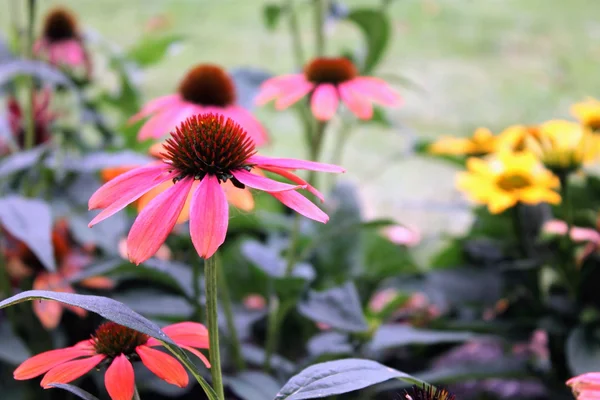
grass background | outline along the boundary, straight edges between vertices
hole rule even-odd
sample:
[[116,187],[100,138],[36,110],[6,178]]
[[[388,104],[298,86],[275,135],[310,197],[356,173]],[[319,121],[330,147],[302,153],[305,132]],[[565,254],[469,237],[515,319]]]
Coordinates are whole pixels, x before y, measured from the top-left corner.
[[[600,96],[600,1],[593,0],[396,0],[389,9],[393,25],[393,37],[387,55],[377,72],[399,74],[409,79],[414,88],[398,87],[405,99],[405,106],[389,114],[398,127],[394,130],[362,125],[353,137],[342,163],[349,170],[344,179],[358,183],[368,217],[392,216],[429,234],[461,231],[469,219],[466,205],[453,187],[455,170],[449,165],[409,154],[407,150],[414,137],[433,137],[441,134],[468,135],[476,126],[487,126],[497,131],[512,123],[537,123],[549,118],[568,117],[568,105],[588,95]],[[144,33],[149,19],[165,16],[169,23],[164,32],[182,33],[186,38],[181,47],[144,74],[142,86],[146,100],[171,92],[188,67],[200,62],[213,62],[227,66],[262,66],[276,73],[287,73],[293,68],[290,40],[284,21],[274,33],[266,30],[262,21],[263,0],[82,0],[54,1],[42,0],[40,15],[48,8],[60,4],[70,7],[77,13],[86,29],[96,31],[109,40],[125,48],[135,43]],[[256,113],[272,133],[273,143],[264,153],[302,157],[300,126],[291,112],[278,113],[262,108]],[[353,26],[341,22],[328,35],[327,53],[334,55],[344,48],[360,45],[361,36]],[[309,7],[299,10],[306,52],[313,52],[312,17]],[[344,0],[349,7],[379,4],[376,0]],[[8,27],[8,14],[3,12],[0,21]]]

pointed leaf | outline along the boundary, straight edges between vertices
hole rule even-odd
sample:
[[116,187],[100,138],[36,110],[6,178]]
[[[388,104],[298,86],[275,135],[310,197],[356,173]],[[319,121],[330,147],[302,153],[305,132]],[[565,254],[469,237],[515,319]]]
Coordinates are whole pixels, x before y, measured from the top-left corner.
[[419,344],[424,345],[442,343],[451,343],[462,342],[478,338],[482,336],[471,332],[458,331],[440,331],[415,328],[409,325],[399,324],[393,325],[382,325],[377,331],[370,344],[370,348],[375,351],[379,351],[409,345]]
[[361,73],[366,74],[370,73],[379,62],[384,54],[390,38],[391,30],[391,25],[389,19],[385,13],[376,9],[366,8],[359,8],[351,11],[346,18],[358,26],[361,30],[365,38],[367,47],[367,51]]
[[49,149],[45,146],[38,146],[29,150],[21,151],[8,155],[2,157],[2,162],[0,162],[0,178],[4,178],[12,174],[29,168],[37,164],[42,156]]
[[0,360],[4,361],[15,366],[20,364],[31,356],[29,351],[26,346],[20,338],[14,334],[9,324],[5,322],[0,324],[0,336],[3,340],[0,340]]
[[225,378],[225,382],[234,393],[243,400],[263,400],[273,398],[277,393],[281,385],[272,377],[262,372],[254,371],[248,371],[240,373],[233,377]]

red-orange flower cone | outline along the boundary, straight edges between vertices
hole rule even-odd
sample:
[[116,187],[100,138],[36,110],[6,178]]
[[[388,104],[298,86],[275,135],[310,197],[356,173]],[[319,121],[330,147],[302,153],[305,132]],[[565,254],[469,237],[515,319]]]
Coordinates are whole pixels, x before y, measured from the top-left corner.
[[370,120],[373,115],[372,102],[387,107],[398,107],[402,102],[400,96],[383,80],[373,77],[359,76],[357,69],[349,59],[341,58],[316,58],[304,67],[304,73],[279,76],[268,80],[263,83],[260,91],[255,100],[257,104],[262,105],[274,100],[276,110],[284,110],[311,92],[310,103],[312,112],[315,118],[322,121],[330,120],[335,114],[341,100],[349,110],[360,119]]
[[[167,141],[162,161],[132,170],[108,182],[95,192],[89,200],[89,209],[105,209],[90,222],[91,226],[111,216],[162,183],[172,180],[176,183],[152,200],[137,217],[128,235],[129,259],[138,264],[153,256],[164,242],[176,223],[190,194],[190,234],[196,250],[201,257],[210,258],[225,240],[228,225],[229,209],[221,183],[229,181],[236,187],[242,189],[246,186],[269,193],[290,208],[309,218],[324,223],[328,221],[328,215],[302,195],[296,190],[305,189],[322,200],[322,196],[317,190],[291,171],[298,169],[337,173],[345,172],[343,168],[334,165],[293,159],[263,157],[256,154],[254,142],[244,130],[231,119],[215,114],[205,114],[192,117],[182,123]],[[254,170],[269,171],[285,178],[295,184],[279,182],[257,174]]]
[[[84,375],[100,364],[107,366],[105,377],[105,386],[112,400],[132,400],[135,388],[135,381],[132,361],[140,360],[153,373],[168,383],[181,387],[187,386],[189,379],[184,367],[173,357],[154,348],[162,345],[159,341],[139,332],[112,322],[107,322],[99,327],[91,339],[80,342],[71,347],[44,352],[30,358],[21,364],[14,372],[14,379],[19,380],[26,380],[45,374],[41,382],[41,387],[48,388],[57,383],[69,383]],[[162,329],[177,345],[197,356],[210,369],[210,362],[196,349],[208,349],[208,331],[202,324],[191,322],[183,322],[167,326]]]

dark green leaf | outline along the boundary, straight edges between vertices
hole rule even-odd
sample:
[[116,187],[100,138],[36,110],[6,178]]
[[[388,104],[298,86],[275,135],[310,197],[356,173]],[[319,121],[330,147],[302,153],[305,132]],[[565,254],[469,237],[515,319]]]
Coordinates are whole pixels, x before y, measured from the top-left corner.
[[600,370],[600,331],[582,326],[578,326],[572,330],[567,339],[566,344],[566,349],[567,361],[570,369],[573,376]]
[[385,366],[374,361],[361,359],[344,359],[317,364],[309,367],[290,379],[278,393],[274,400],[298,400],[327,397],[354,391],[392,379],[400,379],[416,384],[424,384],[421,381],[409,375]]
[[391,25],[387,15],[383,12],[372,8],[362,8],[352,10],[346,18],[358,26],[361,30],[365,38],[367,47],[367,52],[361,72],[368,75],[380,61],[383,56],[389,41],[391,32]]
[[308,351],[311,356],[316,357],[325,354],[351,354],[354,350],[352,345],[348,341],[348,335],[337,332],[322,332],[311,338],[307,345]]
[[439,331],[415,328],[409,325],[401,324],[383,325],[376,331],[375,335],[370,344],[370,348],[375,351],[380,351],[408,345],[425,345],[441,343],[452,343],[468,341],[480,336],[471,332]]
[[172,46],[183,40],[183,36],[174,34],[169,35],[159,36],[145,36],[127,53],[127,58],[136,63],[142,67],[147,67],[156,63],[162,60]]
[[76,386],[68,384],[62,383],[52,383],[48,385],[49,387],[62,389],[67,391],[84,400],[99,400],[99,399],[86,391]]
[[12,365],[17,365],[21,363],[31,356],[30,352],[20,338],[14,334],[10,326],[10,324],[5,321],[0,324],[0,336],[3,340],[0,340],[0,360],[4,361]]
[[263,8],[263,19],[265,27],[270,30],[274,30],[276,27],[280,18],[282,10],[281,6],[274,4],[266,4]]
[[240,373],[233,377],[229,377],[225,378],[225,382],[234,393],[243,400],[263,400],[273,398],[277,393],[281,385],[272,377],[262,372],[254,371],[248,371]]
[[298,304],[297,308],[300,313],[310,319],[316,322],[321,322],[338,329],[350,332],[364,332],[368,330],[368,325],[364,316],[356,288],[353,282],[347,282],[346,284],[321,292],[309,291],[307,298]]
[[11,195],[0,199],[0,221],[5,229],[11,234],[26,244],[48,270],[52,271],[56,271],[56,265],[51,237],[52,225],[52,219],[50,206],[43,201],[36,199],[30,199],[14,195]]
[[0,163],[0,178],[4,178],[10,175],[35,166],[38,164],[40,159],[48,148],[44,146],[38,146],[32,149],[24,151],[20,151],[3,157],[3,159]]

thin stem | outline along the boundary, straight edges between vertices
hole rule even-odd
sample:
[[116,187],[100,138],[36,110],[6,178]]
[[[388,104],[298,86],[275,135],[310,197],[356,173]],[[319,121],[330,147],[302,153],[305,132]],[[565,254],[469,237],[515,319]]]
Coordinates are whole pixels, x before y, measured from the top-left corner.
[[[26,115],[27,121],[25,135],[24,146],[26,150],[31,149],[35,143],[35,122],[34,115],[35,81],[33,76],[29,76],[27,80],[27,85],[29,101],[26,111]],[[27,37],[25,43],[25,57],[32,60],[33,56],[34,26],[36,0],[29,0],[28,5],[28,14]]]
[[246,369],[246,365],[241,353],[241,345],[235,324],[229,288],[227,281],[227,274],[222,269],[219,262],[218,264],[218,283],[221,296],[222,304],[230,337],[230,344],[235,365],[239,371]]
[[567,229],[566,236],[570,242],[570,236],[573,225],[573,219],[571,203],[570,199],[570,195],[568,187],[568,181],[569,173],[560,173],[558,175],[560,183],[562,201],[563,217],[567,225]]
[[141,398],[139,394],[139,392],[136,385],[135,387],[134,385],[134,395],[132,400],[141,400]]
[[557,173],[560,183],[561,198],[562,198],[561,204],[563,212],[563,217],[567,225],[567,230],[565,235],[560,244],[561,255],[558,267],[559,271],[563,277],[565,285],[573,298],[577,295],[577,283],[573,280],[577,279],[578,274],[572,273],[573,259],[571,250],[572,248],[571,231],[573,227],[573,219],[572,210],[568,185],[569,176],[568,172]]
[[280,301],[276,294],[270,296],[269,303],[269,311],[267,323],[267,337],[265,347],[265,352],[264,367],[265,371],[271,371],[271,359],[277,348],[278,344],[278,336],[280,316]]
[[205,259],[205,281],[206,303],[206,316],[209,334],[209,351],[211,366],[211,372],[213,388],[217,394],[218,400],[224,400],[224,391],[222,379],[219,340],[218,313],[217,302],[218,272],[215,257]]
[[194,308],[194,317],[197,322],[202,322],[202,306],[200,300],[201,295],[200,290],[200,274],[201,264],[199,260],[194,263],[193,268],[193,280],[192,284],[193,294],[194,298],[192,300],[192,304]]
[[287,0],[286,5],[286,9],[288,16],[288,22],[290,33],[292,40],[292,46],[294,53],[294,58],[296,66],[300,66],[304,65],[304,54],[301,33],[296,12],[295,7],[294,0]]
[[324,56],[325,52],[325,34],[324,30],[325,26],[325,20],[326,10],[328,5],[328,1],[324,0],[314,0],[315,24],[315,28],[316,38],[315,49],[316,57],[320,57]]
[[[345,147],[348,142],[350,137],[352,133],[352,125],[348,121],[344,119],[341,127],[336,138],[331,159],[331,163],[335,165],[341,165]],[[336,179],[337,175],[335,174],[328,174],[328,187],[332,186]]]
[[513,224],[513,228],[518,241],[518,243],[522,258],[523,257],[528,258],[532,255],[531,248],[525,225],[522,217],[523,207],[522,203],[518,203],[512,208]]
[[[318,121],[312,138],[312,142],[309,151],[309,159],[312,161],[319,161],[321,154],[325,131],[327,125],[327,121]],[[311,170],[309,171],[308,180],[307,180],[310,185],[315,186],[316,172]]]

